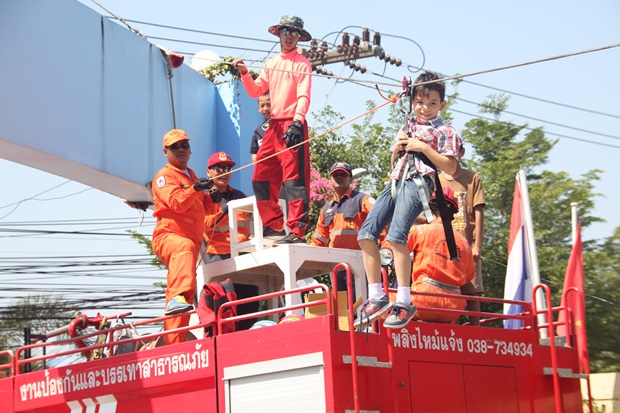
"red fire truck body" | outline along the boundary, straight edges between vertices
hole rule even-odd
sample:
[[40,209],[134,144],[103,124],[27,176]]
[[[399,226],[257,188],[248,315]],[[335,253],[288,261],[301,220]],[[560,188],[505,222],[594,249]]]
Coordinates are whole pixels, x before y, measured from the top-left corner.
[[[240,412],[515,412],[523,413],[558,412],[573,413],[582,412],[578,353],[570,343],[555,345],[559,338],[541,339],[534,311],[522,316],[526,327],[520,330],[508,330],[497,326],[476,326],[422,322],[412,322],[400,330],[384,329],[380,320],[371,332],[340,331],[332,304],[325,299],[288,308],[293,311],[303,307],[323,303],[327,314],[266,327],[241,331],[111,356],[61,367],[50,368],[24,373],[24,365],[74,353],[90,354],[103,348],[111,349],[125,342],[145,342],[145,336],[72,350],[57,354],[25,358],[26,351],[49,344],[42,343],[20,348],[3,368],[11,372],[9,377],[0,379],[0,413],[33,412],[168,412],[180,410],[209,413]],[[262,297],[309,291],[308,287]],[[288,310],[281,308],[262,312],[268,315]],[[115,328],[90,335],[112,334]]]

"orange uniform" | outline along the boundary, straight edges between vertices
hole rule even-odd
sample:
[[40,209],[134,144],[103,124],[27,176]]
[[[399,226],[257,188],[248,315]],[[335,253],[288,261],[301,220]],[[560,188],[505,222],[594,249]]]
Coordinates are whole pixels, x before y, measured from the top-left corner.
[[[204,216],[208,212],[213,211],[216,207],[208,196],[202,191],[196,191],[193,186],[197,178],[194,172],[190,169],[182,171],[169,163],[156,174],[152,184],[153,198],[155,209],[153,216],[157,217],[157,222],[153,232],[152,244],[153,250],[158,257],[168,267],[166,297],[166,305],[174,296],[183,295],[188,303],[193,303],[196,286],[196,265],[202,241]],[[165,320],[163,329],[168,330],[188,325],[190,315],[184,315],[171,319]],[[172,343],[185,341],[187,332],[167,336],[166,343]]]
[[310,240],[309,245],[326,247],[352,249],[359,250],[360,248],[357,239],[358,232],[374,203],[374,200],[372,196],[349,189],[341,198],[335,193],[332,201],[325,204],[320,213],[315,232]]
[[[451,260],[447,247],[444,230],[441,219],[437,218],[432,223],[413,226],[408,237],[408,246],[413,255],[412,283],[411,288],[413,292],[418,291],[456,294],[460,294],[460,287],[472,281],[475,275],[475,266],[469,245],[465,237],[456,231],[454,233],[459,260]],[[466,305],[466,299],[448,298],[418,295],[413,297],[413,304],[417,306],[456,309],[464,309]],[[446,314],[439,314],[418,309],[416,318],[427,321],[450,322],[456,320],[457,316]]]
[[[228,212],[226,204],[229,201],[248,197],[242,191],[235,189],[228,185],[226,191],[222,192],[222,201],[221,205],[216,205],[213,213],[206,216],[204,222],[204,236],[207,243],[207,248],[206,253],[213,255],[223,255],[231,253],[230,246],[230,232]],[[250,235],[250,220],[247,213],[241,211],[237,212],[238,234],[238,242],[242,242],[248,240]]]

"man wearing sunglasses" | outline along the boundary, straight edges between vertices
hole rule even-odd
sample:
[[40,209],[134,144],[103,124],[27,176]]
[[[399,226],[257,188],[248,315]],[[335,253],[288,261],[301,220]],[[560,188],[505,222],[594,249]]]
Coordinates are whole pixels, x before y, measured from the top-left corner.
[[[214,182],[214,189],[211,195],[213,199],[218,205],[216,209],[210,214],[206,214],[204,226],[205,231],[204,238],[207,243],[206,254],[206,262],[210,263],[230,258],[231,254],[230,247],[230,233],[227,202],[232,200],[245,198],[248,196],[241,191],[229,185],[232,176],[231,171],[235,164],[229,155],[224,152],[215,152],[209,157],[207,168],[207,174]],[[238,241],[243,242],[249,240],[250,230],[250,221],[247,213],[239,211],[237,216],[238,228]]]
[[[241,191],[230,186],[231,170],[236,164],[226,152],[215,152],[210,156],[207,166],[207,176],[214,181],[214,188],[211,192],[212,199],[217,204],[215,209],[206,215],[204,223],[204,238],[206,242],[206,249],[205,260],[207,264],[231,258],[229,220],[227,203],[232,200],[244,198],[248,196]],[[250,234],[250,218],[246,212],[238,211],[237,215],[238,231],[238,242],[248,241]],[[259,292],[258,287],[254,285],[234,283],[235,292],[240,299],[257,296]],[[237,305],[237,311],[239,315],[252,313],[258,311],[258,302]],[[237,323],[237,330],[246,330],[257,320],[248,318]]]
[[[278,238],[277,244],[304,243],[309,210],[308,193],[310,163],[308,144],[299,144],[308,138],[306,117],[310,103],[311,77],[311,66],[307,58],[297,52],[297,42],[311,41],[312,37],[304,28],[304,23],[301,18],[291,15],[283,15],[279,23],[270,27],[268,31],[280,39],[280,54],[268,60],[256,81],[252,78],[242,59],[235,59],[231,64],[240,71],[242,81],[249,96],[256,98],[269,91],[271,106],[271,121],[257,154],[257,160],[252,179],[253,188],[259,213],[265,227],[263,231],[265,238]],[[278,204],[280,188],[283,185],[287,194],[288,206],[288,215],[286,224],[289,228],[289,234],[285,235],[283,214]]]
[[[196,286],[196,265],[202,241],[205,214],[216,207],[212,199],[205,191],[212,188],[214,184],[213,180],[206,178],[198,178],[188,166],[191,152],[189,138],[182,129],[173,129],[163,136],[163,152],[169,162],[156,174],[152,183],[153,201],[155,210],[153,214],[157,219],[152,238],[152,249],[168,270],[167,279],[165,315],[181,314],[192,310]],[[164,329],[169,330],[188,326],[190,315],[184,315],[164,320]],[[165,335],[165,344],[184,342],[188,332]]]

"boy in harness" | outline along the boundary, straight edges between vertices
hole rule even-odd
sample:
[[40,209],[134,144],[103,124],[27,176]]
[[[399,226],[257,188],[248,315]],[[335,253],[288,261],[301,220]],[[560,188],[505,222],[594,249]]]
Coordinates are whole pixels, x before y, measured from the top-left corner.
[[[411,263],[407,242],[409,230],[417,216],[426,211],[428,222],[433,220],[427,205],[434,187],[433,180],[437,171],[423,161],[424,157],[439,169],[451,174],[456,171],[457,159],[461,144],[461,139],[457,132],[439,116],[439,112],[445,108],[445,85],[436,73],[425,72],[416,79],[410,94],[414,119],[400,130],[392,154],[392,163],[394,167],[390,176],[393,183],[388,185],[380,195],[359,232],[358,240],[362,253],[368,284],[368,293],[369,299],[362,308],[360,317],[355,324],[356,329],[362,328],[374,322],[378,317],[390,311],[383,325],[388,328],[402,328],[414,317],[416,310],[411,301],[411,289],[410,285]],[[380,233],[389,224],[390,225],[386,238],[391,244],[394,256],[394,263],[398,286],[396,301],[393,305],[383,291],[381,281],[381,262],[377,242]]]

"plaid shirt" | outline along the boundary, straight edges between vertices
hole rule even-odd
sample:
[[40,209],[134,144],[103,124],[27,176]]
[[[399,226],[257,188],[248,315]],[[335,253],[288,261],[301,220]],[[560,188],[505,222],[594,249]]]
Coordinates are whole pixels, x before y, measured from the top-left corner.
[[[409,125],[409,131],[412,136],[423,141],[440,154],[446,156],[451,156],[456,158],[462,144],[461,138],[453,127],[443,121],[441,116],[431,120],[426,124],[413,123]],[[416,168],[420,175],[429,175],[430,178],[434,178],[435,171],[416,157]],[[397,160],[390,176],[394,179],[404,167],[406,163],[407,154],[405,154]],[[407,132],[407,125],[399,130],[399,135]],[[411,178],[415,172],[411,170],[407,178]]]

